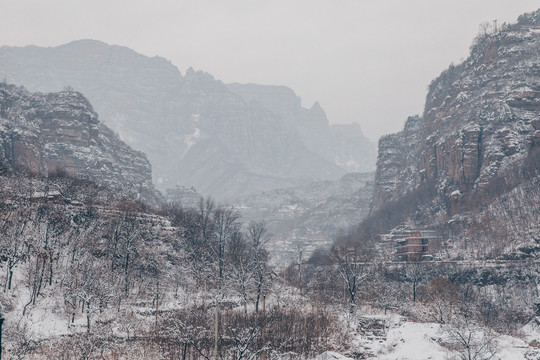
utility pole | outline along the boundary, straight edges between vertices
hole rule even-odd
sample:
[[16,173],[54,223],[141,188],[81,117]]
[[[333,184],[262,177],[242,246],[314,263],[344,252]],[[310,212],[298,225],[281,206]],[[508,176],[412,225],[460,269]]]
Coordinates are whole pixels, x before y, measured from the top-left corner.
[[[266,341],[265,326],[267,321],[266,316],[266,294],[263,294],[263,322],[264,320],[262,331],[262,335],[263,347],[267,346],[266,345]],[[267,360],[267,354],[265,349],[261,354],[261,359],[263,360]]]
[[218,345],[219,341],[219,299],[216,299],[215,314],[214,343],[214,351],[215,357],[217,360],[219,351]]
[[156,293],[156,303],[155,316],[156,328],[158,324],[158,320],[159,304],[159,280],[157,280]]

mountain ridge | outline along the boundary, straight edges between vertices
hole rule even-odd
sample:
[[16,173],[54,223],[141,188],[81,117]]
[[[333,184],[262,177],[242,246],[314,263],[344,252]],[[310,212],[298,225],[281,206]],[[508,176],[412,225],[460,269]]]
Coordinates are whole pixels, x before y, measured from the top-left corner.
[[64,91],[56,93],[31,93],[24,89],[13,85],[2,83],[0,87],[0,164],[5,171],[20,171],[46,177],[61,171],[78,178],[86,178],[113,189],[123,191],[134,196],[141,196],[146,202],[155,203],[157,199],[151,179],[151,167],[144,154],[133,150],[123,143],[106,127],[100,122],[90,103],[82,94],[72,91]]
[[[260,101],[251,101],[231,91],[228,86],[206,72],[188,69],[184,75],[170,62],[160,57],[149,58],[125,47],[107,44],[94,40],[80,40],[54,48],[24,47],[0,47],[0,76],[16,84],[21,84],[32,90],[43,91],[60,90],[71,85],[90,99],[103,122],[132,147],[146,153],[154,169],[153,179],[157,187],[162,190],[178,185],[195,186],[202,193],[225,198],[283,187],[294,186],[315,180],[336,179],[351,170],[371,171],[374,166],[374,151],[368,140],[364,147],[354,146],[354,141],[345,141],[338,155],[329,152],[340,135],[334,135],[332,141],[324,141],[324,134],[300,118],[322,115],[302,108],[299,100],[291,89],[284,87],[275,87],[288,90],[283,98],[274,99],[274,103],[293,102],[295,107],[285,115],[282,111],[270,108]],[[367,141],[357,128],[357,139]],[[217,173],[207,164],[219,164]],[[306,140],[306,128],[311,131],[310,140]],[[220,181],[225,175],[229,180]],[[361,162],[370,156],[372,160]]]
[[[423,116],[410,116],[401,132],[380,138],[372,214],[390,212],[398,203],[401,208],[394,212],[395,219],[386,223],[386,230],[403,222],[415,223],[419,226],[437,226],[462,254],[459,256],[471,256],[465,250],[467,239],[473,238],[484,247],[480,256],[503,256],[520,242],[538,241],[536,230],[521,239],[512,239],[512,233],[524,234],[526,223],[519,222],[513,230],[502,223],[508,222],[509,214],[531,218],[536,207],[522,209],[523,215],[514,205],[505,212],[498,211],[487,217],[480,217],[506,194],[513,194],[511,203],[525,200],[527,195],[514,189],[528,189],[533,199],[536,192],[529,188],[538,183],[540,163],[538,146],[540,134],[540,10],[520,17],[516,24],[506,24],[500,28],[478,36],[471,48],[471,54],[463,63],[451,66],[429,85]],[[489,239],[488,223],[499,221],[505,229]],[[497,243],[497,251],[485,250]]]

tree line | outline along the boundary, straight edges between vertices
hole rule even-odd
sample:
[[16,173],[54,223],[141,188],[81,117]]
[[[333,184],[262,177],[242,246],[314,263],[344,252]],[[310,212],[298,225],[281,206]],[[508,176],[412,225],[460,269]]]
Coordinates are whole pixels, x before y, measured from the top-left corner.
[[[472,348],[474,344],[459,344],[460,336],[480,332],[488,341],[492,337],[481,328],[507,333],[516,329],[531,319],[538,294],[538,271],[533,264],[514,269],[451,268],[443,264],[419,262],[396,263],[391,266],[381,264],[374,244],[354,231],[338,238],[330,249],[316,251],[307,261],[300,257],[286,268],[278,268],[271,263],[271,236],[264,221],[244,223],[234,207],[217,203],[209,198],[201,200],[197,208],[186,209],[176,204],[165,204],[159,208],[152,208],[88,181],[60,174],[47,178],[3,175],[0,193],[0,259],[2,268],[0,304],[7,317],[5,334],[9,355],[20,359],[32,353],[62,359],[122,358],[205,359],[309,358],[328,350],[340,351],[355,359],[367,356],[366,350],[354,349],[351,344],[354,333],[342,320],[357,323],[365,310],[397,313],[417,321],[426,321],[449,325],[450,346]],[[45,336],[35,332],[31,315],[44,309],[63,320],[57,336]]]

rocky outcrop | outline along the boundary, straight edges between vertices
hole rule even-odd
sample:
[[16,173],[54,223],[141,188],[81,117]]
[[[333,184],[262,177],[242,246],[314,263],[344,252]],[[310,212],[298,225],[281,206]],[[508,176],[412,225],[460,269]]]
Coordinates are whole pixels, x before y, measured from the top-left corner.
[[0,47],[0,78],[25,86],[33,91],[58,91],[71,86],[88,97],[104,123],[135,149],[145,153],[152,164],[154,182],[161,191],[178,185],[195,186],[203,195],[212,194],[222,199],[281,187],[294,186],[322,179],[336,179],[351,170],[364,171],[372,170],[375,156],[370,144],[363,136],[358,126],[345,131],[329,126],[323,110],[318,105],[310,110],[302,108],[300,100],[289,88],[252,85],[226,85],[206,73],[189,69],[184,76],[168,60],[158,57],[146,57],[124,47],[112,46],[96,41],[82,40],[54,48],[26,47],[22,48]]
[[423,184],[429,184],[450,215],[488,203],[520,183],[526,167],[538,168],[540,164],[531,164],[531,155],[536,147],[539,136],[540,97],[540,24],[537,12],[520,18],[517,24],[504,26],[496,31],[476,39],[469,58],[460,65],[452,66],[430,84],[423,117],[409,118],[402,132],[384,137],[380,139],[373,210],[377,210],[413,191]]
[[0,83],[0,162],[4,170],[23,171],[42,176],[47,176],[61,169],[72,176],[94,180],[100,184],[119,190],[135,194],[140,194],[150,201],[155,199],[154,189],[151,180],[151,167],[144,155],[131,149],[117,138],[112,132],[101,123],[88,100],[78,92],[70,91],[44,94],[40,93],[31,93],[22,88]]
[[253,84],[227,84],[228,89],[249,102],[260,105],[266,110],[287,123],[293,125],[307,149],[327,161],[335,164],[348,172],[361,172],[372,171],[375,166],[375,147],[364,135],[358,123],[348,124],[336,124],[330,125],[325,112],[319,103],[315,102],[311,108],[307,109],[302,107],[300,98],[289,88],[282,86],[269,86]]
[[418,131],[421,120],[417,115],[408,119],[401,133],[387,135],[380,138],[379,143],[379,152],[377,161],[376,180],[376,186],[373,201],[373,207],[376,211],[386,203],[402,196],[418,185],[421,177],[420,173],[416,167],[417,160],[416,149],[418,142]]

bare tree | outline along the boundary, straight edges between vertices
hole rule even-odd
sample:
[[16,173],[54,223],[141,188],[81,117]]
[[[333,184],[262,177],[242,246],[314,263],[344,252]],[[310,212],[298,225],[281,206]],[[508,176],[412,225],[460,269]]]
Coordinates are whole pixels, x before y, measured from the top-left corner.
[[454,313],[454,309],[458,306],[458,291],[456,286],[446,278],[439,277],[431,280],[422,293],[424,293],[423,299],[426,303],[433,320],[439,323],[443,324],[451,320]]
[[255,268],[256,264],[254,258],[252,250],[245,240],[241,232],[238,232],[232,236],[228,249],[228,264],[230,269],[228,279],[232,285],[231,287],[237,290],[242,299],[245,314],[247,315],[248,295],[253,284],[255,273]]
[[132,202],[124,201],[120,206],[121,213],[110,225],[109,235],[105,251],[110,261],[110,270],[116,273],[122,278],[124,297],[128,296],[130,291],[132,275],[136,267],[141,247],[141,227],[137,221],[137,208],[138,204]]
[[107,268],[103,266],[103,263],[87,252],[83,257],[69,268],[70,276],[64,280],[64,298],[72,311],[72,316],[71,320],[73,321],[78,307],[77,303],[79,300],[82,304],[80,311],[85,314],[87,326],[87,333],[91,333],[92,325],[91,320],[94,315],[101,312],[114,297],[118,296],[115,284],[111,282],[113,274]]
[[243,314],[231,313],[227,315],[227,322],[225,325],[225,335],[229,340],[232,346],[228,349],[227,354],[222,354],[222,357],[239,360],[245,359],[250,360],[257,359],[262,353],[270,350],[270,347],[263,343],[265,341],[260,341],[264,330],[272,318],[265,315],[257,314],[249,315]]
[[404,268],[404,274],[406,282],[410,283],[412,287],[412,298],[414,304],[417,299],[417,291],[419,284],[425,280],[426,276],[426,271],[424,263],[420,260],[410,260],[405,263]]
[[27,257],[31,239],[29,232],[33,229],[32,208],[29,206],[11,206],[2,212],[2,218],[0,221],[0,243],[2,256],[6,262],[6,277],[4,285],[4,292],[11,289],[14,269],[17,265]]
[[52,285],[54,270],[54,263],[58,258],[61,250],[70,240],[67,235],[70,227],[68,218],[66,215],[66,210],[63,206],[49,203],[44,203],[38,207],[35,221],[39,229],[40,243],[35,245],[41,247],[41,250],[45,255],[44,261],[47,267],[47,284]]
[[226,247],[233,237],[239,232],[240,228],[239,215],[238,211],[233,208],[220,206],[214,211],[213,216],[214,230],[215,236],[214,240],[210,242],[210,247],[213,253],[218,269],[218,281],[222,283],[224,276],[225,262],[224,264]]
[[40,248],[30,259],[27,263],[26,280],[27,285],[29,289],[30,296],[28,301],[25,305],[23,311],[23,316],[26,312],[26,310],[29,305],[35,305],[37,299],[40,294],[42,287],[45,273],[46,269],[47,257],[47,253]]
[[471,319],[463,316],[452,324],[445,325],[446,340],[458,353],[459,360],[486,360],[494,358],[498,352],[496,341],[497,336],[490,330],[475,325]]
[[349,298],[349,305],[351,314],[355,313],[357,295],[360,290],[362,285],[370,275],[370,262],[371,256],[370,251],[359,242],[342,240],[344,241],[339,242],[332,248],[331,255],[337,268],[338,273],[344,282]]
[[32,336],[31,331],[24,318],[20,318],[17,322],[9,322],[5,325],[4,334],[8,345],[6,347],[8,358],[19,359],[23,359],[41,347],[41,341]]
[[492,27],[493,26],[489,23],[491,22],[482,22],[479,26],[481,35],[485,38],[486,37],[487,37]]
[[266,284],[269,280],[271,270],[268,264],[269,258],[269,254],[265,247],[270,239],[265,221],[251,221],[248,226],[247,232],[248,234],[248,241],[251,246],[253,255],[254,276],[255,284],[255,311],[259,313],[259,305]]

